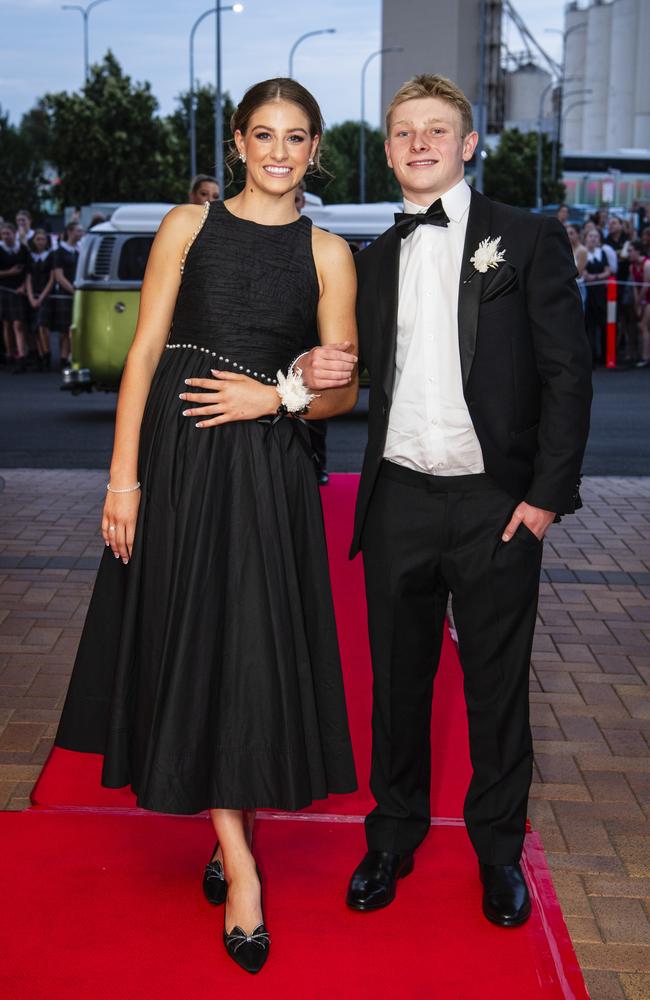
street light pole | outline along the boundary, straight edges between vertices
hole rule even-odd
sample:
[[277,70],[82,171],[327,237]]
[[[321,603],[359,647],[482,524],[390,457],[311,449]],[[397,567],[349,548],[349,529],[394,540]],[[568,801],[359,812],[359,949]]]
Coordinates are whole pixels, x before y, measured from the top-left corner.
[[223,122],[222,99],[221,64],[221,0],[215,0],[215,106],[214,110],[215,124],[214,134],[215,140],[215,167],[214,174],[216,178],[220,197],[224,196],[223,172]]
[[308,32],[298,37],[292,46],[289,53],[288,70],[288,77],[293,80],[293,71],[294,55],[297,48],[305,39],[318,35],[336,33],[336,29],[332,28],[327,29],[321,29]]
[[483,193],[483,159],[485,123],[487,117],[485,113],[486,69],[486,47],[487,7],[486,0],[480,0],[480,24],[479,47],[479,103],[478,141],[475,153],[476,163],[475,186],[479,192]]
[[562,59],[560,71],[556,117],[552,150],[552,165],[551,172],[553,179],[557,179],[557,167],[559,156],[559,148],[561,140],[561,129],[563,113],[562,108],[564,100],[564,86],[567,81],[565,76],[566,70],[566,57],[567,39],[569,35],[576,31],[586,29],[586,23],[580,23],[572,26],[565,30],[552,28],[545,28],[546,33],[554,33],[561,34],[562,38]]
[[537,145],[536,168],[536,206],[539,210],[543,207],[542,200],[542,138],[543,116],[543,107],[546,96],[555,85],[552,80],[543,90],[540,96],[537,125]]
[[[190,149],[190,174],[193,178],[197,172],[196,137],[196,118],[194,88],[195,79],[194,72],[194,47],[196,31],[206,17],[216,14],[217,22],[215,64],[215,176],[219,182],[220,195],[223,196],[223,126],[221,102],[220,12],[225,11],[242,12],[244,8],[243,4],[237,3],[227,6],[220,6],[219,0],[215,0],[215,6],[203,12],[195,21],[190,31],[189,42],[189,72],[190,76],[189,97]],[[219,172],[219,153],[221,153],[221,176]]]
[[386,53],[395,52],[402,52],[404,48],[398,47],[387,47],[372,53],[368,56],[363,65],[361,73],[360,127],[359,142],[359,199],[361,204],[365,204],[366,190],[365,163],[365,82],[367,68],[372,60],[377,57]]
[[84,48],[84,83],[88,83],[89,73],[89,34],[88,25],[89,15],[92,9],[102,3],[110,2],[108,0],[92,0],[85,8],[78,4],[63,4],[61,10],[76,10],[81,13],[83,20]]

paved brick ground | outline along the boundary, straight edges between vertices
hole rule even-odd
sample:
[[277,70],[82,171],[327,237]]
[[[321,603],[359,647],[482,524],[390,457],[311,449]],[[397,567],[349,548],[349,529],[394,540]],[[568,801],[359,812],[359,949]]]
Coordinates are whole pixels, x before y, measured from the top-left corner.
[[[591,479],[584,484],[585,507],[579,514],[552,528],[546,545],[538,624],[531,678],[532,719],[536,744],[536,772],[530,807],[531,820],[542,834],[558,893],[593,1000],[650,999],[650,754],[650,479]],[[30,789],[51,746],[102,545],[96,532],[105,476],[97,471],[11,470],[3,474],[4,489],[0,497],[0,808],[23,809],[28,805]]]

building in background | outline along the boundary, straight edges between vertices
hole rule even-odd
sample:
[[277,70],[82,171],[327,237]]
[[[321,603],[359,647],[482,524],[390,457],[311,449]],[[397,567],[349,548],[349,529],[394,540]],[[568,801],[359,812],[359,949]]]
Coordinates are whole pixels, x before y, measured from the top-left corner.
[[[404,49],[382,60],[381,95],[381,118],[395,91],[406,81],[418,73],[436,73],[454,80],[463,90],[476,110],[479,98],[480,35],[481,29],[480,0],[383,0],[382,21],[382,48],[393,47]],[[498,132],[503,128],[504,112],[504,71],[501,58],[501,30],[503,6],[502,0],[487,0],[485,14],[486,97],[488,132]]]
[[564,155],[563,179],[567,187],[567,197],[572,201],[626,206],[636,199],[647,201],[650,196],[650,0],[591,0],[582,4],[574,1],[568,4],[565,13],[565,93],[583,92],[582,99],[567,97],[564,102],[561,132]]
[[552,133],[554,125],[553,105],[551,92],[552,76],[550,72],[539,65],[531,59],[527,59],[514,68],[507,71],[505,78],[505,114],[504,127],[508,129],[517,128],[524,133],[537,130],[540,117],[540,106],[542,113],[541,118],[542,130],[548,133]]
[[[574,0],[566,5],[564,28],[564,66],[553,61],[527,27],[516,8],[516,0],[485,0],[485,91],[488,147],[498,144],[498,134],[505,128],[548,133],[557,150],[560,138],[563,151],[563,178],[569,202],[629,206],[635,199],[650,201],[650,0]],[[471,100],[478,123],[481,22],[482,0],[382,0],[382,48],[403,48],[382,60],[381,93],[382,115],[395,91],[412,76],[422,72],[439,73],[457,82]]]
[[650,3],[646,0],[614,0],[606,3],[601,0],[593,0],[587,5],[581,5],[574,1],[567,6],[565,17],[566,50],[565,69],[567,88],[588,90],[584,103],[575,101],[573,108],[567,108],[563,120],[562,136],[564,147],[572,152],[602,150],[618,151],[650,148]]

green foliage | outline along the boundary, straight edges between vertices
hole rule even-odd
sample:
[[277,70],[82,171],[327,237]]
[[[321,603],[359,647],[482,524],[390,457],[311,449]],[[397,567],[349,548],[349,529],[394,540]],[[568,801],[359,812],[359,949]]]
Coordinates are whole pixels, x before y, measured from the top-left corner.
[[0,211],[7,220],[13,221],[15,214],[20,208],[24,208],[36,215],[38,208],[38,193],[42,163],[34,157],[28,139],[16,128],[9,123],[8,115],[0,110],[0,148],[2,152],[0,159]]
[[[536,190],[537,132],[523,133],[516,129],[503,131],[497,149],[489,152],[484,165],[484,191],[487,196],[504,203],[521,207],[533,207],[536,202]],[[553,179],[551,175],[551,162],[552,156],[551,143],[544,133],[542,139],[542,199],[544,204],[558,203],[564,200],[565,187],[562,183]]]
[[[79,92],[46,93],[24,117],[18,130],[0,116],[0,136],[4,155],[0,160],[0,208],[8,213],[14,205],[38,209],[38,185],[43,162],[53,164],[61,180],[54,193],[60,207],[100,201],[186,201],[189,177],[189,92],[178,94],[176,110],[168,117],[158,115],[158,103],[148,83],[133,82],[109,50],[101,63],[92,67],[89,80]],[[359,201],[359,122],[348,121],[328,129],[324,134],[322,157],[325,171],[307,176],[307,190],[320,195],[326,203]],[[399,188],[386,163],[381,130],[366,126],[366,201],[400,200]],[[198,84],[196,89],[197,171],[214,174],[214,86]],[[243,184],[244,170],[237,162],[231,172],[226,168],[226,194],[234,194]],[[224,95],[224,138],[227,149],[231,136],[229,122],[234,106],[228,94]]]
[[[357,203],[359,199],[359,151],[360,127],[358,122],[347,121],[325,130],[322,143],[322,163],[324,170],[321,175],[308,175],[306,188],[312,193],[320,195],[325,203]],[[366,202],[396,201],[401,199],[399,187],[386,163],[383,132],[365,125]]]
[[47,120],[47,157],[56,164],[61,177],[60,196],[62,204],[83,204],[92,201],[153,201],[165,199],[174,180],[174,158],[167,124],[156,115],[158,104],[148,83],[134,83],[124,73],[110,50],[100,65],[92,66],[90,77],[81,92],[48,94],[39,102],[39,110]]

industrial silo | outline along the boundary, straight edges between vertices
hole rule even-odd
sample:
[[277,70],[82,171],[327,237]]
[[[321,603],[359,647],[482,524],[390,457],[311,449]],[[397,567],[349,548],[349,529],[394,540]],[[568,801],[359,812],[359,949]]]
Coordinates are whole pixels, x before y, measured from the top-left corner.
[[649,71],[650,49],[650,2],[646,0],[640,0],[638,13],[636,47],[635,111],[633,139],[632,145],[637,148],[644,149],[650,149],[650,90]]
[[543,115],[543,124],[545,128],[551,128],[552,114],[552,97],[549,86],[551,77],[549,73],[532,62],[518,66],[514,71],[508,73],[506,77],[505,110],[505,123],[507,128],[518,128],[522,131],[536,131],[541,103]]
[[585,88],[585,58],[587,35],[587,9],[580,9],[575,1],[566,7],[565,20],[565,36],[566,40],[565,57],[565,95],[574,93],[575,97],[566,96],[563,105],[562,130],[562,143],[565,150],[582,150],[583,119],[585,106],[582,102],[588,99],[589,95],[575,93]]
[[590,102],[584,105],[582,140],[581,148],[585,150],[605,150],[608,146],[607,112],[608,102],[611,30],[612,26],[612,4],[605,4],[600,0],[596,0],[587,10],[585,86],[589,91],[584,98]]
[[[611,46],[609,72],[604,67],[603,76],[606,81],[609,77],[609,92],[607,106],[607,132],[605,148],[612,150],[630,147],[634,144],[636,70],[637,28],[640,0],[614,0],[611,11]],[[648,88],[647,65],[647,52],[644,57],[644,73],[646,94]]]

